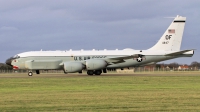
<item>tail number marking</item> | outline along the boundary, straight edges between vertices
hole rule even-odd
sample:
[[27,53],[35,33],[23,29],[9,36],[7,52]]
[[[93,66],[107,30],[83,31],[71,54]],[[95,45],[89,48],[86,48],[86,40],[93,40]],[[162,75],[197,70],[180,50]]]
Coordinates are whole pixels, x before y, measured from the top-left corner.
[[165,38],[166,40],[170,40],[172,35],[166,35]]
[[166,35],[165,37],[165,41],[162,42],[162,44],[168,44],[170,39],[171,39],[171,36],[173,35]]

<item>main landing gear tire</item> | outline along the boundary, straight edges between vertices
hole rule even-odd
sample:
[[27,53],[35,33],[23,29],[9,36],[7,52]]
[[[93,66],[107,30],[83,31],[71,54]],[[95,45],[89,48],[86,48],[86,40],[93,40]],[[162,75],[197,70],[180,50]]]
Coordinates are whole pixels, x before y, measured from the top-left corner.
[[101,75],[102,71],[101,70],[97,70],[93,71],[94,70],[88,70],[87,73],[89,75],[93,75],[93,74],[97,75]]
[[33,72],[29,71],[28,74],[28,76],[32,76],[33,74]]
[[95,73],[95,75],[101,75],[102,71],[100,70],[96,70]]
[[88,70],[87,73],[89,75],[93,75],[94,73],[94,71],[92,70]]
[[36,74],[40,74],[40,71],[38,70],[36,70]]

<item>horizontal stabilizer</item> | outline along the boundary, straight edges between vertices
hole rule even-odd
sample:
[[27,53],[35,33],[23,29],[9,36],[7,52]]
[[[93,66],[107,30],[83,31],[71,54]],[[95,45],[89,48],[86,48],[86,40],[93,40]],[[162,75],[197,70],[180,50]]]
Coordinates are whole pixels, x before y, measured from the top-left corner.
[[176,52],[175,52],[169,54],[164,55],[166,56],[173,56],[180,55],[187,52],[192,51],[194,51],[194,49],[190,49],[192,50],[184,50]]

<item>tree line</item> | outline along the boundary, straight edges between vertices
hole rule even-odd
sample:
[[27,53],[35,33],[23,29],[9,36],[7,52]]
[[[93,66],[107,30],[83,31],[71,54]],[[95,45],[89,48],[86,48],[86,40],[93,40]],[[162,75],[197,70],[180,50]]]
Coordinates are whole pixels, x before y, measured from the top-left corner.
[[12,70],[12,67],[4,63],[0,63],[0,69],[3,70]]
[[162,63],[160,64],[156,64],[156,68],[161,68],[161,66],[172,68],[178,68],[180,66],[184,66],[182,65],[187,66],[191,68],[200,68],[200,62],[194,61],[192,62],[190,63],[192,64],[180,64],[175,62],[173,63],[166,64]]

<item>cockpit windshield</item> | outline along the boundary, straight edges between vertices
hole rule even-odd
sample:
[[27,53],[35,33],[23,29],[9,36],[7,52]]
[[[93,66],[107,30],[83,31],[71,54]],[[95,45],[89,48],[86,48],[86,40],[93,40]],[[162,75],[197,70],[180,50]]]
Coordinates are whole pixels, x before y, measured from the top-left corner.
[[16,55],[11,58],[16,59],[20,58],[20,56]]

